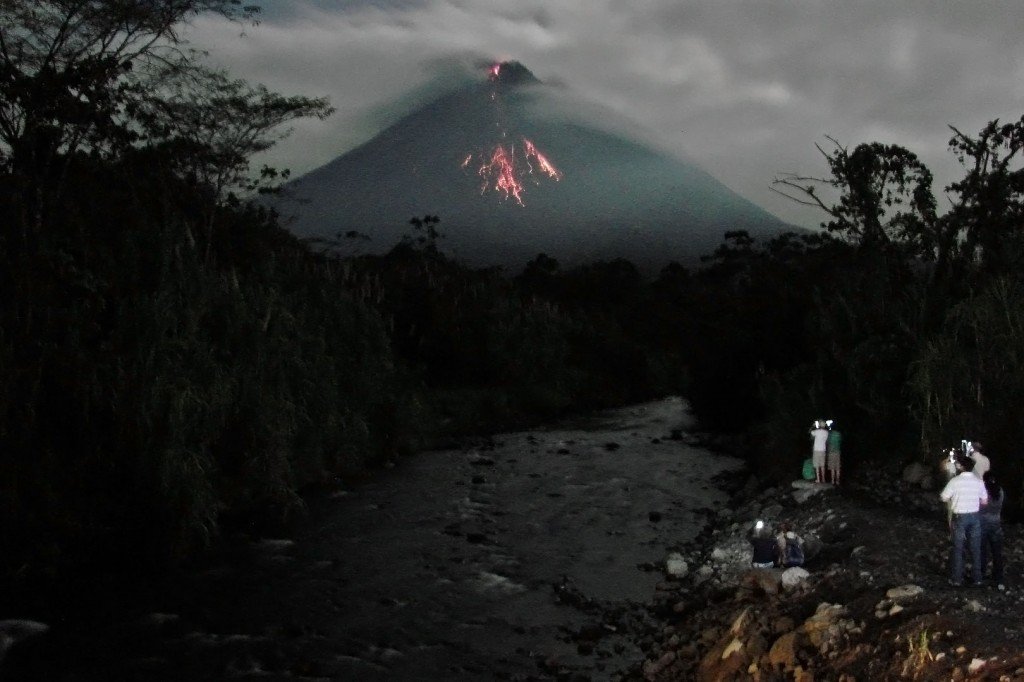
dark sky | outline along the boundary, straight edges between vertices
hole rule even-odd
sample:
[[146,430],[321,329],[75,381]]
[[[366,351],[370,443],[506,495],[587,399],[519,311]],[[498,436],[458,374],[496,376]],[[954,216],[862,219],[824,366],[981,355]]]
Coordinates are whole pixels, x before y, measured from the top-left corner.
[[370,0],[265,2],[261,25],[247,29],[206,16],[196,21],[190,35],[195,46],[209,50],[213,61],[236,74],[288,94],[325,95],[339,111],[326,122],[302,122],[268,159],[301,175],[366,140],[419,100],[425,90],[464,75],[472,65],[500,59],[518,59],[543,80],[555,81],[645,127],[667,150],[695,161],[728,186],[783,219],[806,227],[818,224],[822,215],[779,197],[768,189],[774,175],[787,172],[822,174],[825,165],[814,145],[829,135],[850,146],[869,141],[902,144],[919,155],[936,172],[936,192],[959,176],[960,168],[948,152],[949,124],[974,134],[990,119],[1017,120],[1024,112],[1024,2],[990,2],[718,0]]

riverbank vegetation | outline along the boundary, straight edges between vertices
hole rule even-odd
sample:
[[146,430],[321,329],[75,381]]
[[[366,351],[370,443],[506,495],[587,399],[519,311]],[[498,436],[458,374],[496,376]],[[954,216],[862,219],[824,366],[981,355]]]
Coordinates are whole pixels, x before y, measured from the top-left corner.
[[384,256],[338,257],[328,246],[297,241],[271,212],[248,200],[287,178],[273,169],[251,170],[250,159],[280,139],[280,127],[297,118],[328,116],[331,107],[322,99],[279,95],[207,68],[176,34],[181,21],[206,10],[248,22],[251,11],[230,0],[62,3],[38,1],[2,5],[4,44],[0,50],[0,542],[0,574],[7,585],[70,577],[92,563],[156,566],[203,548],[232,519],[260,514],[279,519],[302,512],[301,492],[463,435],[520,426],[575,412],[675,393],[685,393],[705,428],[749,434],[744,454],[768,476],[791,476],[806,452],[809,420],[830,416],[847,435],[847,464],[923,457],[966,436],[986,441],[995,466],[1018,491],[1024,469],[1009,456],[1021,438],[1024,349],[1020,154],[1024,123],[991,125],[974,137],[955,132],[950,149],[965,162],[966,179],[946,189],[954,205],[939,216],[928,171],[907,150],[873,144],[822,151],[830,173],[822,178],[780,177],[776,186],[828,213],[827,231],[786,234],[761,245],[735,232],[696,269],[670,264],[651,281],[625,260],[566,267],[540,254],[517,273],[467,268],[442,253],[443,216],[413,219],[409,239]]

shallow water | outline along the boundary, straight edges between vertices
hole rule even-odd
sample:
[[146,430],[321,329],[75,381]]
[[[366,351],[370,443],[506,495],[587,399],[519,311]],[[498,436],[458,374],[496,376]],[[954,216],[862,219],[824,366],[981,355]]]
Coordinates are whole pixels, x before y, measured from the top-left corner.
[[186,680],[243,679],[427,680],[546,679],[570,673],[594,680],[610,679],[642,657],[631,634],[649,617],[644,607],[662,576],[660,568],[668,551],[696,537],[711,511],[728,501],[710,482],[715,475],[739,467],[739,462],[687,444],[685,403],[673,398],[605,413],[557,428],[499,435],[475,448],[420,453],[363,485],[312,499],[310,521],[292,538],[251,538],[232,555],[196,571],[159,596],[108,615],[91,629],[82,621],[52,624],[54,633],[13,659],[8,670],[60,679]]

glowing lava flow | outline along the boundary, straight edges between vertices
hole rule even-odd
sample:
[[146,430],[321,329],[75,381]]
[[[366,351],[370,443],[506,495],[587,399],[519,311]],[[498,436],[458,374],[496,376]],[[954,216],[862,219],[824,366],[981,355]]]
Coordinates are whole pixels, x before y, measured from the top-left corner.
[[506,145],[498,145],[494,149],[490,158],[479,169],[478,174],[485,179],[480,193],[484,193],[492,185],[495,192],[504,193],[504,198],[512,197],[523,207],[522,194],[524,189],[516,174],[514,149],[510,144],[506,150]]
[[[520,206],[525,206],[522,196],[525,192],[523,178],[530,176],[537,185],[535,169],[557,182],[563,177],[562,173],[538,150],[532,141],[522,137],[523,152],[517,156],[514,144],[499,144],[495,146],[489,156],[484,156],[477,173],[483,180],[481,194],[491,190],[501,194],[503,199],[513,198]],[[468,155],[461,165],[464,168],[468,167],[473,155]]]
[[[520,206],[524,206],[523,195],[526,190],[523,182],[528,178],[535,184],[540,184],[538,175],[542,174],[556,181],[562,180],[563,175],[544,154],[540,152],[531,140],[521,136],[521,146],[517,154],[516,143],[500,141],[488,152],[480,153],[477,174],[483,180],[480,191],[482,195],[490,189],[499,194],[504,201],[512,197]],[[512,137],[506,127],[502,98],[500,96],[503,64],[497,63],[488,68],[488,78],[492,85],[488,96],[494,106],[496,128],[502,141]],[[475,155],[470,152],[460,164],[463,169],[468,169]]]
[[562,173],[555,168],[546,157],[537,150],[535,146],[530,140],[523,138],[524,145],[526,150],[527,162],[531,156],[535,159],[541,171],[553,179],[557,181],[562,178]]

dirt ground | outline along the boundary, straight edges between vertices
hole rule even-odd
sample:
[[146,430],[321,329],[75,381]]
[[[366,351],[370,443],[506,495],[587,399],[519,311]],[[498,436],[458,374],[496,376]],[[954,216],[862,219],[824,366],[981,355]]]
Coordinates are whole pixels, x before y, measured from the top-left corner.
[[[794,488],[778,487],[750,497],[749,491],[737,492],[735,510],[718,519],[700,544],[682,550],[690,569],[686,577],[665,582],[655,602],[664,626],[635,677],[650,680],[862,680],[873,679],[1024,680],[1024,547],[1020,525],[1004,523],[1006,564],[1005,591],[987,582],[985,586],[955,588],[949,585],[949,536],[937,491],[911,487],[892,475],[884,480],[856,481],[837,489],[827,485],[800,504],[794,498]],[[810,541],[815,553],[806,562],[807,578],[790,588],[780,582],[782,570],[749,570],[749,545],[743,545],[753,518],[766,518],[773,523],[788,522]]]

